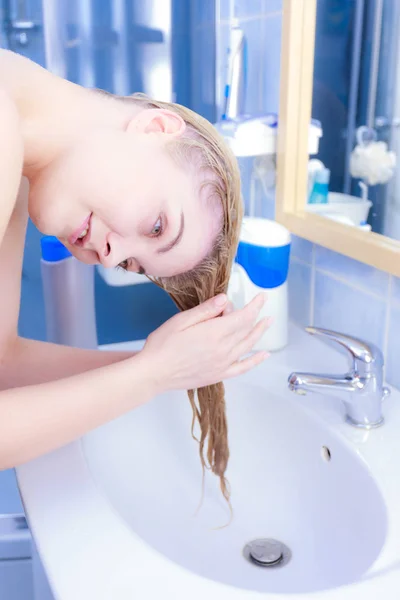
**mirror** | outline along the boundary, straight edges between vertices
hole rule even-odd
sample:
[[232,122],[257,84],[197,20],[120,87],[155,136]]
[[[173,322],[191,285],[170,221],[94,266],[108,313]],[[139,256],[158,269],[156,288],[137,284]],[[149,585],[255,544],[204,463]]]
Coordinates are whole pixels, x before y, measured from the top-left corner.
[[[284,0],[284,10],[279,147],[278,152],[277,219],[298,235],[400,276],[400,69],[400,1],[393,0]],[[322,133],[316,154],[308,155],[307,138],[310,125],[320,122]]]
[[400,3],[396,0],[376,0],[370,3],[363,0],[317,0],[312,103],[312,116],[322,123],[323,135],[320,142],[318,155],[309,161],[308,209],[345,223],[400,240],[400,166],[395,164],[400,148],[400,71],[397,67],[400,59]]

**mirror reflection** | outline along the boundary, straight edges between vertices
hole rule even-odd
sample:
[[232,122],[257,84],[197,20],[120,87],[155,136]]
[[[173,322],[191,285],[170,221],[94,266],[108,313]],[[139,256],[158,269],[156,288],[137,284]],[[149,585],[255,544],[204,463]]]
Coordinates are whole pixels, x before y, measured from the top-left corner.
[[367,232],[371,231],[400,240],[400,175],[397,157],[400,150],[400,1],[394,0],[317,0],[317,11],[313,87],[312,116],[321,123],[322,134],[317,154],[309,156],[307,209],[345,224],[360,228]]

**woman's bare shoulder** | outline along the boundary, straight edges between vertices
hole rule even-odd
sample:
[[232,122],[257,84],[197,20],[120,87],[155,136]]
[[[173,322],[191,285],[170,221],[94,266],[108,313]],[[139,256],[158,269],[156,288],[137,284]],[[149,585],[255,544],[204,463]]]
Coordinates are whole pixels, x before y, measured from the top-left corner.
[[0,122],[11,129],[12,127],[16,128],[20,131],[20,123],[18,111],[15,103],[9,95],[1,86],[1,80],[0,82]]
[[6,229],[15,205],[21,181],[24,149],[19,114],[16,106],[11,98],[4,92],[0,91],[0,244],[3,239]]
[[[3,289],[8,291],[0,297],[0,357],[5,352],[8,342],[17,336],[20,298],[21,275],[26,229],[28,218],[27,204],[29,187],[26,179],[22,177],[12,212],[0,246],[0,279]],[[0,182],[0,196],[2,187]]]
[[17,107],[14,102],[4,90],[0,87],[0,172],[2,172],[2,164],[6,163],[10,163],[20,170],[22,168],[23,152],[23,143],[20,119]]

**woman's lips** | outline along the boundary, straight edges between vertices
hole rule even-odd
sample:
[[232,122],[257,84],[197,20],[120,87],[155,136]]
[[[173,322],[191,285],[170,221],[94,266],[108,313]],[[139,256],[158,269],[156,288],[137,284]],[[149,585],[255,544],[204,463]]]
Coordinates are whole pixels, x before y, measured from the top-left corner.
[[[88,241],[88,237],[90,234],[90,222],[92,214],[92,212],[85,220],[78,229],[71,234],[68,239],[69,243],[72,245],[76,244],[79,240],[80,245],[83,245],[84,242]],[[79,239],[81,235],[85,230],[86,229],[88,229],[88,231],[84,238]]]

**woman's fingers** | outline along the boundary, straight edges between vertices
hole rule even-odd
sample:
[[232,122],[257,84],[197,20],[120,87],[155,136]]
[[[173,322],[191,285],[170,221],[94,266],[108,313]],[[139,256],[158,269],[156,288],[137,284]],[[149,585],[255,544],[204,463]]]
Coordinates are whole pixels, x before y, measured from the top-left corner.
[[179,324],[179,329],[183,330],[210,319],[217,317],[223,313],[228,303],[228,299],[226,294],[220,294],[204,302],[193,308],[177,314],[168,321],[169,326],[176,328],[176,325]]
[[268,352],[260,351],[251,356],[244,359],[240,361],[235,362],[229,367],[224,375],[224,379],[235,377],[243,374],[260,364],[270,356]]
[[235,353],[237,360],[251,351],[264,333],[268,329],[271,324],[273,319],[270,317],[265,317],[259,321],[253,328],[251,332],[235,347]]
[[228,302],[225,309],[223,313],[223,316],[227,316],[227,315],[232,313],[233,311],[234,313],[234,307],[232,302],[230,301],[228,301]]
[[225,329],[226,335],[230,335],[233,334],[238,341],[249,334],[258,318],[260,312],[264,305],[266,300],[266,296],[264,293],[260,293],[248,304],[242,309],[234,311],[221,319],[221,324]]

